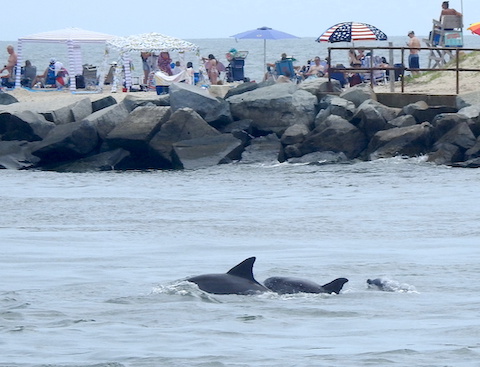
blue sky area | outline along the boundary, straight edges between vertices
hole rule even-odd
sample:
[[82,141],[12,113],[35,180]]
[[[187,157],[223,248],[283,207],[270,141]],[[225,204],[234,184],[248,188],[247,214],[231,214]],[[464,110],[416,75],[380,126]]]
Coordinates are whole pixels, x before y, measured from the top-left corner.
[[[245,0],[229,1],[197,0],[136,2],[131,0],[101,1],[97,0],[67,1],[49,6],[44,2],[36,0],[23,0],[17,8],[19,16],[2,16],[0,41],[11,41],[35,33],[71,27],[76,27],[121,36],[151,32],[157,32],[176,37],[188,39],[211,38],[226,38],[237,33],[263,26],[267,26],[302,37],[317,37],[331,25],[345,21],[358,21],[375,25],[389,36],[405,36],[409,30],[414,30],[419,35],[426,35],[431,29],[432,19],[439,16],[442,1],[434,0],[385,0],[303,0],[299,1],[285,0]],[[473,22],[480,22],[480,0],[450,0],[450,6],[461,12],[463,2],[464,22],[467,28]]]

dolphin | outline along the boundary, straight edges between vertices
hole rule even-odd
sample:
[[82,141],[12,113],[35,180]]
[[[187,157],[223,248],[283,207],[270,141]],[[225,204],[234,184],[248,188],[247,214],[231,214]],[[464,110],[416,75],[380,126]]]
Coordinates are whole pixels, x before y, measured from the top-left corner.
[[334,293],[339,294],[343,286],[349,280],[345,278],[338,278],[324,285],[320,285],[312,281],[293,277],[270,277],[264,281],[264,285],[270,290],[280,294],[291,294],[303,292],[304,293]]
[[226,294],[249,295],[261,292],[266,292],[269,290],[254,279],[253,272],[253,265],[256,259],[257,258],[251,256],[232,268],[227,273],[219,274],[208,274],[187,278],[187,281],[195,283],[202,290],[209,293],[218,294]]

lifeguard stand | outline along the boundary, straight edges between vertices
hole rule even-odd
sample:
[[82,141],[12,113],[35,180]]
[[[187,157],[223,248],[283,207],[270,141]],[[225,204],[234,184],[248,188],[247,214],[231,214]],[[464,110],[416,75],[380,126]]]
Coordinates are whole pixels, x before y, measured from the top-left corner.
[[[429,39],[424,39],[424,42],[430,47],[434,47],[445,48],[450,47],[454,48],[463,47],[463,17],[456,15],[443,15],[440,21],[433,20],[433,27]],[[429,68],[440,68],[450,61],[453,57],[452,51],[448,50],[435,50],[431,49],[429,57]]]

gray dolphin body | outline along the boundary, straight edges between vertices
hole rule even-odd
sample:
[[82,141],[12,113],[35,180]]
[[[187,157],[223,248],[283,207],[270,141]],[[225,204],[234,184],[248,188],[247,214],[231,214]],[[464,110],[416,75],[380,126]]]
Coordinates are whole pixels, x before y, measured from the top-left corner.
[[267,288],[277,293],[282,294],[307,293],[334,293],[339,294],[343,286],[349,280],[345,278],[338,278],[324,285],[320,285],[312,281],[293,277],[271,277],[266,279],[264,283]]
[[218,294],[226,294],[249,295],[268,291],[268,289],[254,279],[253,272],[253,265],[256,259],[255,257],[250,257],[237,265],[224,274],[206,274],[192,277],[185,280],[195,283],[202,290],[209,293]]

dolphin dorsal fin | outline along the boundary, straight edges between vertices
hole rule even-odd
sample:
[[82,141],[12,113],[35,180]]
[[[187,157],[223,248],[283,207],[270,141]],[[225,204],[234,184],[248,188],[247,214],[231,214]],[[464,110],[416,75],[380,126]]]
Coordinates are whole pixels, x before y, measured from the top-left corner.
[[334,280],[333,281],[322,286],[327,293],[334,293],[339,294],[343,286],[347,281],[348,283],[348,279],[344,278],[338,278]]
[[258,282],[254,279],[253,272],[253,265],[256,259],[256,257],[251,257],[246,259],[237,265],[230,269],[227,273],[227,274],[239,277],[250,280],[251,281],[256,283]]

